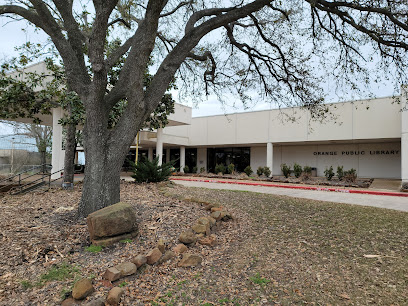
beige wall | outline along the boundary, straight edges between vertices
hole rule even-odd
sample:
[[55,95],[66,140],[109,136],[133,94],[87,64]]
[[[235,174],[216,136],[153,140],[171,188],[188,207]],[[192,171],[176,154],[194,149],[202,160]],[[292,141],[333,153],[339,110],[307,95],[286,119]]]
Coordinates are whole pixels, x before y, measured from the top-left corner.
[[[273,175],[281,175],[280,164],[285,163],[291,166],[292,170],[295,162],[302,166],[306,166],[316,167],[318,176],[324,176],[324,170],[332,166],[336,173],[337,166],[343,166],[345,171],[352,168],[356,169],[359,177],[382,178],[400,178],[401,170],[401,149],[400,142],[388,142],[384,143],[374,143],[322,145],[307,145],[297,146],[295,145],[274,147],[274,152]],[[328,152],[334,155],[322,155]],[[387,153],[387,150],[389,154],[375,154],[378,153]],[[357,156],[355,152],[359,153]]]
[[189,146],[241,145],[246,144],[260,144],[270,142],[275,143],[336,140],[389,139],[399,139],[401,135],[401,119],[400,106],[390,98],[382,98],[380,99],[349,102],[332,104],[328,106],[332,116],[323,122],[314,121],[310,119],[310,114],[305,110],[297,108],[254,112],[193,118],[190,126],[169,127],[165,129],[165,133],[189,138]]

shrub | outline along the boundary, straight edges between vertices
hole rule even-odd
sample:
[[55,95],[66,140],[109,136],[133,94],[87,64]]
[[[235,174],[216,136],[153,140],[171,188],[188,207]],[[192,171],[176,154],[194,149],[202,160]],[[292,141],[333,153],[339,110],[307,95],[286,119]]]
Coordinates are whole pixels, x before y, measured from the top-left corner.
[[342,180],[344,176],[343,166],[338,166],[337,169],[337,176],[339,180]]
[[253,173],[252,168],[248,165],[244,170],[245,173],[249,176]]
[[205,167],[201,167],[200,169],[200,173],[205,173],[206,171]]
[[147,183],[152,182],[158,182],[168,180],[168,179],[172,173],[173,169],[173,162],[165,163],[159,166],[158,163],[158,156],[152,161],[150,161],[146,158],[143,159],[136,164],[131,161],[131,167],[134,174],[132,176],[136,181],[140,183],[145,182]]
[[290,176],[290,172],[291,172],[290,166],[287,166],[285,163],[281,165],[281,170],[284,176],[287,178]]
[[190,169],[188,165],[185,165],[183,169],[184,173],[189,173],[190,171]]
[[299,178],[302,173],[302,168],[299,164],[295,163],[293,167],[293,171],[296,178]]
[[262,167],[258,167],[257,171],[256,172],[258,176],[260,176],[264,174],[264,168]]
[[226,167],[222,164],[216,164],[215,169],[215,173],[217,174],[221,172],[223,174],[227,173],[226,172]]
[[263,172],[266,177],[269,177],[271,174],[271,170],[269,169],[270,168],[266,166],[263,168]]
[[303,170],[301,178],[304,181],[306,181],[310,179],[311,177],[312,172],[312,168],[309,166],[305,166],[304,165]]
[[192,173],[197,173],[198,169],[195,165],[192,170]]
[[347,182],[355,182],[357,177],[356,169],[351,168],[350,170],[346,171],[344,171],[344,180]]
[[334,174],[333,168],[331,165],[330,168],[325,170],[324,173],[328,181],[329,179],[329,181],[333,178]]
[[311,175],[312,171],[312,168],[309,166],[304,166],[303,168],[303,172],[307,174]]
[[228,172],[229,174],[233,174],[235,170],[235,165],[231,163],[232,164],[229,164],[227,168],[228,170]]

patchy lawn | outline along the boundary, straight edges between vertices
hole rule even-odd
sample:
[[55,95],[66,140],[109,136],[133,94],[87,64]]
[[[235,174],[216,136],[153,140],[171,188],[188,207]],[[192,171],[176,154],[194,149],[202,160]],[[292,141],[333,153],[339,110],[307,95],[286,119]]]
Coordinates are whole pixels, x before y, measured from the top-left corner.
[[246,192],[222,191],[174,186],[140,185],[123,183],[121,200],[131,203],[137,211],[140,235],[132,241],[125,241],[114,246],[101,249],[90,247],[84,220],[75,220],[75,209],[80,196],[80,189],[73,192],[57,191],[0,198],[1,245],[0,252],[0,305],[44,304],[51,305],[58,304],[69,291],[75,279],[86,276],[92,278],[96,291],[88,300],[108,294],[111,284],[100,278],[106,268],[129,259],[154,247],[159,237],[167,240],[170,248],[176,245],[179,233],[193,224],[198,217],[208,215],[200,203],[221,203],[236,217],[233,221],[218,223],[214,230],[219,244],[213,248],[197,244],[189,250],[204,257],[202,266],[195,268],[178,268],[176,259],[157,266],[147,266],[139,270],[136,275],[123,278],[113,284],[125,287],[126,295],[122,301],[122,305],[242,305],[311,303],[322,304],[383,304],[406,305],[408,301],[408,213],[389,210],[322,202]]

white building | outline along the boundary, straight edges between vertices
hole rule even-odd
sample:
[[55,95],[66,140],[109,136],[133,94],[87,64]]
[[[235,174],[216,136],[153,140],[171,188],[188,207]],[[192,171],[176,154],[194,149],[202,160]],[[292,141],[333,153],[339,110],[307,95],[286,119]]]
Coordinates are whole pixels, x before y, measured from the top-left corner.
[[[175,105],[175,113],[170,115],[169,126],[155,131],[141,131],[139,143],[140,154],[151,158],[157,153],[161,155],[164,161],[178,159],[181,171],[186,164],[191,169],[195,167],[213,171],[216,163],[228,164],[233,162],[239,172],[249,165],[254,171],[260,166],[268,166],[272,171],[272,175],[281,175],[280,165],[284,163],[292,166],[296,163],[316,168],[318,176],[323,176],[325,168],[341,166],[346,170],[355,168],[359,177],[402,179],[403,182],[408,182],[408,110],[404,111],[407,107],[407,93],[403,89],[401,96],[394,98],[384,98],[329,104],[329,108],[335,119],[320,122],[312,120],[307,110],[296,108],[250,112],[191,118],[191,108],[179,104]],[[59,109],[54,109],[52,118],[44,117],[42,122],[53,126],[54,133],[52,165],[54,170],[62,170],[64,154],[61,143],[62,127],[57,123],[63,112]],[[136,142],[129,149],[134,156]]]

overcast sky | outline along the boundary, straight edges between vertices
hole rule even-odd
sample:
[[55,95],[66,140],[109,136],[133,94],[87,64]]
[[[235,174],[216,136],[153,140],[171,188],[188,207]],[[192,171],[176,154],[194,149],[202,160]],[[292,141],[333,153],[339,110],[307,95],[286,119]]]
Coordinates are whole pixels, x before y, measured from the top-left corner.
[[[33,27],[27,26],[25,22],[11,22],[4,18],[0,18],[0,32],[1,42],[0,49],[0,60],[3,61],[16,55],[15,46],[19,46],[28,41],[33,42],[46,42],[46,35],[41,32],[36,33],[33,31]],[[196,105],[194,105],[188,101],[180,101],[176,95],[174,96],[177,102],[188,105],[193,107],[193,116],[200,116],[249,111],[269,109],[273,106],[267,101],[259,101],[245,108],[239,103],[234,104],[232,100],[228,105],[221,106],[215,96],[203,97],[203,101]],[[371,93],[378,97],[392,96],[396,93],[394,87],[391,82],[371,85]],[[348,97],[343,93],[341,99],[332,91],[332,87],[329,80],[326,84],[323,84],[323,88],[327,95],[327,100],[330,102],[336,102],[340,100],[349,100],[354,99],[357,97],[352,96]],[[368,97],[368,93],[363,93],[363,95],[357,98],[362,98]],[[2,134],[6,132],[5,129],[0,127]]]

